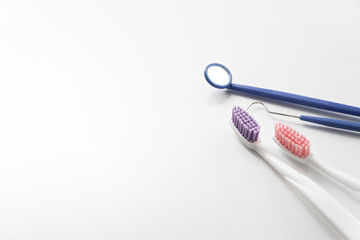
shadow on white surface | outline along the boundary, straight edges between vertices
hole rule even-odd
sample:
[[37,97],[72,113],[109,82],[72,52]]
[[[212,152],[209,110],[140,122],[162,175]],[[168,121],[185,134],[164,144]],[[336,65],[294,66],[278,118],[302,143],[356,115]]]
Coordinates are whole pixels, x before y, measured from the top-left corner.
[[209,105],[215,105],[222,104],[229,100],[231,96],[232,95],[227,94],[227,91],[213,91],[208,98],[208,101],[207,101]]

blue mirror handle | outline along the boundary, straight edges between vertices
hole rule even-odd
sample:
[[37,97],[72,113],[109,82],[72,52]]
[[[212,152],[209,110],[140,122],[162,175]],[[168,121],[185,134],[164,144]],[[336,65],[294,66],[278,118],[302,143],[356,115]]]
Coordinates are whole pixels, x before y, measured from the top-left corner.
[[300,116],[300,120],[314,123],[326,126],[332,127],[349,130],[360,132],[360,123],[347,121],[329,118],[318,117],[302,115]]
[[275,90],[261,88],[243,85],[237,84],[232,84],[227,88],[235,91],[265,98],[277,100],[311,107],[321,109],[352,115],[356,116],[360,116],[360,108],[343,104],[328,101],[309,97],[294,94]]

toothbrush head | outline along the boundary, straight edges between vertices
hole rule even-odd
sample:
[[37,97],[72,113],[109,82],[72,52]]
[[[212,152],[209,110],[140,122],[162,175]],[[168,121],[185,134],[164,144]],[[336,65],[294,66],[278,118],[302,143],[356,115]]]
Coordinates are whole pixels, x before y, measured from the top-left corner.
[[258,141],[258,139],[260,131],[260,127],[259,125],[254,118],[243,109],[238,106],[235,106],[232,111],[232,120],[231,120],[233,128],[241,135],[243,139],[250,143],[253,143]]
[[286,124],[278,123],[275,126],[275,139],[278,144],[282,147],[285,148],[294,155],[299,158],[304,159],[310,156],[311,155],[310,150],[310,143],[308,139],[298,132],[290,127],[285,125]]

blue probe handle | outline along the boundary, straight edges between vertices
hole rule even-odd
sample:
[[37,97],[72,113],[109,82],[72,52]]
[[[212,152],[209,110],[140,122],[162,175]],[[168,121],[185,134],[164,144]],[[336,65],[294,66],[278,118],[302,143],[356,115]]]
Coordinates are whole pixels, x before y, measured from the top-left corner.
[[294,94],[290,93],[273,90],[242,85],[236,84],[231,84],[228,88],[236,91],[266,98],[273,99],[277,100],[311,107],[321,109],[352,115],[356,116],[360,116],[360,108],[343,104],[328,101],[299,95]]
[[300,116],[300,120],[315,123],[331,127],[337,128],[350,130],[360,132],[360,123],[348,121],[341,120],[329,118],[318,117],[302,115]]

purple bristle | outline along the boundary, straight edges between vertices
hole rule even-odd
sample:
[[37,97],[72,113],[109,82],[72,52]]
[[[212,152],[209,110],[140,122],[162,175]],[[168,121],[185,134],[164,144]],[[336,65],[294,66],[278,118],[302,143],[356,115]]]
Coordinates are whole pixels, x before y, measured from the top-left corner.
[[259,125],[253,117],[244,110],[238,106],[235,106],[232,111],[232,121],[234,125],[238,130],[239,132],[247,141],[252,142],[257,142],[260,131],[260,127]]

